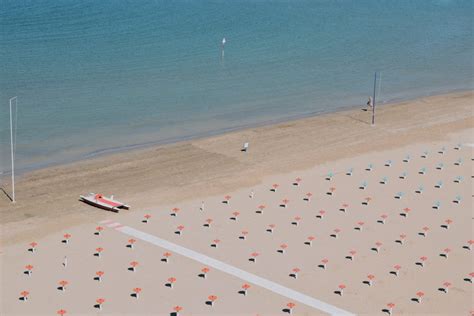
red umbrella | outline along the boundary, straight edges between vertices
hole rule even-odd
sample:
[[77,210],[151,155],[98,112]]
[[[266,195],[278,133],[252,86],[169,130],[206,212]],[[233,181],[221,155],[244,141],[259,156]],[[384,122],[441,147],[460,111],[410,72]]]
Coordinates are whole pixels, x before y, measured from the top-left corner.
[[36,250],[36,246],[39,245],[35,242],[32,242],[28,245],[30,245],[30,249],[29,250],[34,253]]
[[96,273],[97,279],[100,283],[101,281],[102,276],[105,274],[103,271],[102,271],[97,271]]
[[140,292],[141,294],[142,289],[140,288],[134,288],[132,291],[134,292],[134,296],[138,299],[139,295]]
[[26,271],[29,276],[31,275],[33,268],[33,266],[29,264],[25,266]]
[[216,301],[218,297],[214,295],[210,295],[209,297],[208,295],[208,301],[210,306],[213,306],[214,302]]
[[64,280],[62,280],[58,282],[60,286],[59,288],[63,291],[67,290],[66,289],[66,285],[68,285],[68,281]]
[[21,293],[20,291],[21,298],[24,302],[25,301],[27,300],[30,293],[27,291],[22,291]]
[[104,229],[105,228],[101,226],[97,226],[99,227],[96,227],[96,233],[94,234],[99,235],[101,234],[101,233]]

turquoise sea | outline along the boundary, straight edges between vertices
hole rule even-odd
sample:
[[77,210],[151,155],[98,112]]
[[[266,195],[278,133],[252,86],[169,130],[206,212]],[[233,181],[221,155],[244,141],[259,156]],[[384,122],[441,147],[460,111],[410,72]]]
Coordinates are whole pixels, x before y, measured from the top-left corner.
[[[99,154],[217,133],[228,130],[278,121],[364,104],[372,89],[374,70],[380,71],[382,76],[378,97],[381,103],[433,94],[473,88],[473,0],[307,0],[270,1],[222,0],[165,1],[85,0],[0,0],[0,173],[7,174],[10,168],[10,145],[8,99],[18,95],[18,119],[16,161],[20,171],[92,157]],[[227,40],[223,58],[220,46],[223,36]]]

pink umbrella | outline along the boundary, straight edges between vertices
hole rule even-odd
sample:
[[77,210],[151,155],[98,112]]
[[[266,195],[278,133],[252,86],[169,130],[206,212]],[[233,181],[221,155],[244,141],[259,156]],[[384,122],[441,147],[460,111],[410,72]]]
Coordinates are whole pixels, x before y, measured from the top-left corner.
[[273,231],[276,226],[275,224],[271,224],[267,226],[269,227],[267,230],[267,232],[273,233]]
[[423,296],[425,295],[424,292],[419,291],[419,292],[416,293],[417,298],[415,300],[419,303],[421,303],[422,299]]
[[449,248],[445,248],[444,250],[443,248],[443,253],[440,254],[440,256],[445,257],[447,260],[448,256],[448,255],[451,251],[451,249]]
[[181,225],[177,226],[177,231],[176,229],[175,234],[180,235],[181,235],[184,230],[185,226]]
[[164,262],[168,263],[169,258],[172,254],[168,252],[165,252],[163,255],[163,259],[162,257],[161,261]]
[[257,258],[259,255],[259,253],[257,252],[252,252],[251,254],[251,258],[249,258],[249,259],[250,262],[254,262],[255,263]]
[[472,250],[473,244],[474,244],[474,240],[468,240],[467,243],[467,245],[463,247],[470,250]]
[[97,281],[101,282],[101,279],[102,277],[105,273],[102,271],[97,271],[96,274],[97,277],[96,278]]
[[71,236],[69,233],[67,233],[63,235],[64,238],[62,242],[66,244],[70,243],[69,242],[69,240]]
[[130,265],[129,270],[135,272],[136,267],[140,264],[136,261],[132,261],[131,263],[130,261]]
[[277,252],[284,254],[286,249],[288,248],[288,245],[286,244],[282,244],[278,247],[281,249],[277,250]]
[[184,307],[179,306],[175,306],[176,307],[173,307],[174,312],[175,310],[175,316],[179,316],[179,312],[184,309],[182,308]]
[[295,303],[291,302],[287,303],[286,305],[288,309],[288,313],[291,314],[293,310],[293,309],[296,305]]
[[320,210],[319,213],[320,214],[316,216],[317,218],[322,219],[323,219],[324,216],[326,212],[324,210]]
[[444,282],[442,287],[439,290],[445,293],[448,293],[449,288],[451,285],[451,283],[449,282]]
[[370,273],[367,277],[367,279],[366,283],[370,286],[372,286],[373,282],[373,281],[375,278],[375,276],[371,274]]
[[172,213],[169,215],[176,217],[177,217],[178,213],[180,210],[181,209],[176,207],[172,209]]
[[104,229],[102,226],[98,226],[97,228],[96,226],[96,230],[95,235],[100,235],[101,233]]
[[341,231],[341,229],[337,228],[333,230],[334,232],[334,234],[331,234],[330,237],[337,238],[338,238],[338,236]]
[[401,237],[394,242],[401,244],[402,246],[406,237],[406,235],[404,234],[400,234],[399,237]]
[[292,273],[289,274],[289,276],[294,278],[296,279],[298,278],[298,274],[301,270],[298,268],[296,267],[292,269]]
[[220,241],[219,239],[215,239],[215,241],[214,239],[212,244],[211,242],[211,247],[218,248],[218,243],[219,245]]
[[167,279],[168,283],[165,285],[171,288],[173,288],[173,284],[176,282],[176,278],[172,277],[171,277]]
[[258,208],[259,209],[255,212],[259,214],[263,214],[263,210],[267,207],[266,206],[262,204],[263,205],[259,205]]
[[60,291],[65,291],[66,289],[67,284],[68,286],[68,281],[64,280],[62,280],[57,283],[60,285],[58,289],[62,290]]
[[355,230],[363,231],[362,230],[364,224],[366,224],[362,221],[358,221],[357,224],[356,228],[355,226],[354,229]]
[[230,204],[230,201],[232,197],[230,195],[226,195],[224,198],[223,203],[226,204]]
[[300,221],[301,221],[301,217],[299,216],[295,216],[294,218],[294,222],[293,220],[292,225],[297,226],[298,226]]
[[135,245],[136,241],[135,239],[129,239],[128,242],[127,247],[133,249],[134,243]]
[[350,259],[351,261],[355,259],[354,258],[357,252],[355,250],[351,250],[350,252],[349,250],[349,255],[345,257],[347,258],[345,259]]
[[32,274],[33,266],[29,264],[25,266],[26,271],[24,272],[29,276]]
[[321,269],[326,269],[327,264],[329,260],[326,258],[325,258],[321,260],[321,264],[317,267],[323,268]]
[[442,228],[449,229],[450,225],[453,221],[450,219],[446,219],[445,222],[446,224],[445,225],[441,225]]
[[246,240],[246,236],[248,235],[248,231],[242,231],[240,237],[239,235],[239,239],[244,240]]
[[279,184],[273,184],[272,187],[271,191],[276,192],[279,186]]
[[472,283],[473,283],[474,276],[474,272],[470,272],[472,273],[469,273],[469,277],[464,279],[464,280],[469,282]]
[[308,236],[307,239],[308,241],[304,243],[310,246],[312,246],[312,242],[317,238],[313,236]]
[[395,269],[389,273],[396,275],[394,276],[398,276],[399,275],[399,271],[401,268],[401,266],[397,264],[397,266],[396,264],[393,268]]
[[369,203],[372,199],[371,197],[366,197],[365,199],[364,197],[364,202],[361,204],[365,205],[368,205]]
[[101,257],[101,253],[103,252],[104,248],[100,247],[96,248],[96,253],[94,255],[98,257]]
[[232,214],[233,216],[229,218],[232,220],[237,221],[238,217],[240,214],[240,212],[236,211],[235,210]]
[[380,217],[381,219],[377,221],[378,223],[385,224],[385,222],[388,217],[388,215],[386,214],[382,214]]
[[148,223],[150,219],[152,216],[150,214],[146,214],[145,216],[144,214],[144,220],[141,222],[145,223]]
[[411,212],[411,209],[409,208],[404,208],[402,212],[401,214],[400,212],[400,216],[405,217],[405,218],[408,217],[409,212]]
[[311,197],[314,195],[310,192],[306,193],[304,200],[309,202],[311,201]]
[[141,294],[142,289],[137,287],[138,288],[133,288],[132,291],[134,293],[131,295],[138,299],[139,297],[140,292]]
[[207,274],[210,270],[209,268],[205,267],[201,269],[202,274],[198,275],[201,277],[205,279],[206,279],[207,275]]
[[242,285],[242,289],[239,293],[243,294],[245,296],[247,295],[247,291],[251,286],[249,284],[245,283]]
[[100,298],[96,299],[97,306],[100,311],[102,309],[102,305],[105,301],[105,299],[103,298]]
[[67,312],[66,310],[62,309],[61,309],[57,311],[57,314],[61,316],[65,315]]
[[333,195],[336,190],[336,188],[334,187],[330,187],[327,193],[327,195]]
[[207,305],[213,306],[215,301],[216,301],[218,297],[214,295],[210,295],[209,297],[208,295],[208,300],[207,303],[206,301]]
[[370,249],[378,253],[382,244],[382,243],[378,241],[375,243],[375,247],[374,247]]
[[395,304],[393,303],[389,303],[386,305],[388,309],[387,310],[389,315],[393,314],[392,313],[392,311],[395,306]]
[[339,210],[342,212],[346,212],[348,207],[350,206],[346,203],[345,203],[343,204],[342,204],[341,208]]
[[424,263],[426,262],[428,258],[426,256],[422,256],[421,258],[420,256],[420,262],[418,262],[418,266],[419,265],[422,267],[424,267]]
[[213,222],[213,219],[209,218],[205,221],[206,223],[202,226],[209,227],[210,227],[212,222]]
[[426,227],[426,226],[422,228],[422,232],[421,232],[418,234],[424,237],[426,237],[428,233],[429,229],[429,227]]
[[343,296],[343,292],[346,287],[346,285],[342,284],[341,283],[338,287],[339,289],[340,290],[336,291],[336,294],[340,294],[338,295]]

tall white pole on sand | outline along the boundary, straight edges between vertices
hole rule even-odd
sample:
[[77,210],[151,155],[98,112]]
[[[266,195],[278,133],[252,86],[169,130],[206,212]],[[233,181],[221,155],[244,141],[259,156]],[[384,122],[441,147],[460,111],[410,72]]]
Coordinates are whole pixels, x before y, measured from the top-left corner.
[[16,96],[14,97],[9,99],[10,117],[10,124],[11,144],[11,159],[12,171],[11,175],[12,183],[12,203],[16,203],[15,196],[15,190],[14,163],[14,152],[13,133],[13,129],[12,108],[12,102],[14,99],[15,103],[15,108],[17,105],[17,98]]

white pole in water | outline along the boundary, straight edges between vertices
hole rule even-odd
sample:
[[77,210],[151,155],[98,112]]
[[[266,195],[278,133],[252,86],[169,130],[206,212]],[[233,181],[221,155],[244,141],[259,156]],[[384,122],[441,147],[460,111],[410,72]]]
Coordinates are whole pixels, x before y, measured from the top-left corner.
[[226,40],[225,36],[222,40],[222,57],[224,57],[224,53],[226,41]]
[[14,158],[13,129],[12,110],[12,101],[15,100],[15,106],[17,106],[17,97],[14,97],[9,99],[10,114],[10,124],[11,144],[11,157],[12,173],[12,177],[11,175],[12,181],[12,203],[16,203],[15,196],[15,187],[14,168]]

